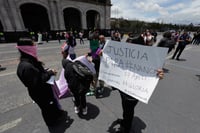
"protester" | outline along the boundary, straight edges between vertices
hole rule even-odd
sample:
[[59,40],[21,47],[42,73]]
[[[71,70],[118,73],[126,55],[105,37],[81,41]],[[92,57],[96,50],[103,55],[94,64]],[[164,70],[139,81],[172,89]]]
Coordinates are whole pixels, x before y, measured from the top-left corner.
[[78,61],[77,60],[81,62],[90,69],[90,70],[93,74],[93,79],[94,79],[87,93],[85,94],[88,96],[94,95],[96,90],[97,78],[96,74],[95,65],[93,62],[92,54],[90,53],[86,53],[88,54],[79,57],[74,60],[74,61]]
[[81,31],[79,32],[80,44],[84,44],[83,37],[83,33]]
[[120,43],[121,40],[119,32],[114,32],[116,33],[112,33],[114,34],[112,38],[110,39],[114,41],[119,41]]
[[90,41],[90,51],[92,55],[93,58],[96,58],[97,54],[96,56],[96,52],[99,46],[99,37],[98,32],[94,32],[96,33],[93,33],[93,35]]
[[41,110],[43,118],[47,126],[54,126],[61,122],[65,117],[65,112],[62,110],[60,105],[58,101],[54,96],[54,94],[51,85],[47,83],[51,76],[55,76],[57,72],[53,69],[44,69],[43,65],[45,65],[43,63],[38,60],[37,51],[37,47],[33,41],[31,39],[27,38],[20,38],[18,42],[16,47],[19,51],[20,55],[20,61],[18,65],[17,71],[17,75],[23,84],[27,87],[29,95],[36,104],[38,105]]
[[[91,81],[88,81],[80,79],[79,75],[76,73],[75,72],[74,67],[73,69],[74,62],[73,62],[70,60],[65,58],[68,56],[69,45],[66,45],[63,50],[63,58],[62,63],[64,70],[65,68],[64,75],[66,80],[68,84],[68,86],[74,97],[74,112],[78,114],[81,110],[83,115],[87,115],[86,95],[89,89]],[[81,64],[87,63],[89,66],[89,62],[91,62],[91,56],[85,56],[83,57],[78,57],[76,61],[78,60],[83,63]],[[90,67],[86,68],[89,70]],[[94,67],[93,70],[95,70]],[[87,66],[86,64],[85,66]]]
[[155,43],[157,40],[157,33],[158,32],[154,31],[152,33],[154,41]]
[[169,54],[171,52],[173,48],[175,48],[176,43],[174,39],[172,39],[172,38],[171,34],[172,36],[171,32],[165,32],[163,35],[163,37],[158,44],[158,47],[165,47],[169,48],[168,51]]
[[[123,116],[122,114],[123,118],[122,119],[118,119],[118,123],[120,124],[120,128],[117,129],[116,133],[129,133],[131,129],[132,122],[134,115],[134,110],[138,102],[138,100],[130,96],[119,90],[121,98],[122,104]],[[157,70],[157,73],[158,77],[162,79],[164,74],[162,69],[158,69],[160,70]],[[134,41],[135,44],[144,45],[144,43],[140,41],[136,42],[137,39],[135,40]]]
[[[191,41],[189,36],[187,32],[185,30],[181,36],[180,34],[180,37],[178,39],[178,45],[172,57],[173,60],[176,56],[176,60],[180,60],[179,56],[180,58],[180,56],[187,44],[191,43],[189,42]],[[178,56],[177,54],[178,52]]]
[[49,33],[47,32],[44,33],[44,38],[46,41],[47,44],[49,40]]
[[36,43],[41,44],[42,44],[42,36],[41,32],[38,32],[38,42]]
[[61,34],[62,33],[58,32],[56,33],[56,37],[59,43],[61,42]]
[[69,55],[72,60],[76,58],[75,48],[76,46],[76,40],[72,32],[70,32],[68,40],[68,43],[66,43],[70,46],[68,52]]
[[68,43],[68,40],[69,36],[68,32],[64,32],[64,36],[65,36],[66,43]]
[[[97,79],[98,79],[100,64],[101,57],[102,55],[102,51],[106,42],[105,37],[104,35],[100,35],[99,38],[99,47],[96,52],[97,55],[96,58],[93,59],[94,65],[95,63],[95,68],[97,75]],[[96,95],[98,96],[102,96],[104,91],[104,81],[100,80],[99,81],[99,86],[100,87],[96,88]],[[98,81],[94,82],[97,83],[97,82]]]
[[144,38],[145,44],[149,46],[152,46],[154,42],[154,39],[153,34],[152,36],[149,30],[146,30],[146,32]]
[[133,36],[132,32],[131,34],[130,32],[129,35],[126,41],[126,42],[130,43],[137,44],[145,45],[144,38],[143,34],[141,34],[138,36]]

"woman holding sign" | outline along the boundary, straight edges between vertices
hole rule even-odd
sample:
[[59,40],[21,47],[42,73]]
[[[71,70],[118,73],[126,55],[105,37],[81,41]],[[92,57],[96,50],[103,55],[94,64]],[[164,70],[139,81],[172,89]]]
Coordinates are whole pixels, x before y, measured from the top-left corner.
[[[132,122],[134,115],[134,111],[136,104],[137,106],[138,100],[130,96],[119,90],[121,98],[122,104],[123,115],[123,119],[118,119],[118,123],[120,123],[120,128],[115,132],[118,133],[130,133],[131,129]],[[161,79],[163,78],[164,74],[162,69],[158,69],[160,70],[157,70],[157,76]],[[143,45],[145,44],[140,41],[136,40],[134,40],[134,43],[137,44]]]
[[[129,133],[131,129],[132,121],[132,120],[134,116],[134,111],[136,104],[137,106],[138,100],[126,94],[121,91],[119,91],[120,93],[121,98],[122,102],[123,115],[123,119],[118,119],[119,124],[120,122],[120,128],[115,132],[118,133]],[[162,79],[164,75],[163,70],[159,69],[158,71],[157,69],[157,74],[160,79]]]

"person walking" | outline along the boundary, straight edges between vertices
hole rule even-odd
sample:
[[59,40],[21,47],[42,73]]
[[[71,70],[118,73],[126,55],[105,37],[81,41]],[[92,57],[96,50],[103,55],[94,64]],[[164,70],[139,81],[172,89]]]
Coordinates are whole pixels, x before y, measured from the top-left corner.
[[49,33],[47,32],[44,33],[44,37],[46,41],[47,44],[49,41]]
[[65,116],[66,112],[62,110],[58,100],[54,97],[54,93],[50,84],[47,83],[51,76],[55,76],[57,72],[53,69],[49,69],[47,70],[43,67],[43,63],[38,60],[37,51],[37,47],[33,41],[31,39],[27,38],[20,38],[18,42],[16,47],[18,50],[20,54],[20,61],[17,68],[17,76],[28,90],[28,93],[31,98],[39,107],[41,111],[44,120],[47,126],[51,127],[56,125],[66,118]]
[[72,60],[74,60],[76,57],[75,49],[77,42],[76,44],[76,39],[73,34],[74,33],[70,32],[67,45],[69,45],[70,46],[68,52],[69,55]]
[[165,32],[163,35],[163,37],[158,44],[158,47],[165,47],[169,48],[168,51],[168,55],[172,50],[174,48],[175,48],[176,43],[174,39],[172,39],[172,35],[171,32]]
[[38,42],[36,43],[41,44],[42,44],[42,36],[41,32],[38,32]]
[[[180,60],[180,58],[179,58],[181,54],[186,46],[186,45],[190,43],[190,37],[186,31],[185,30],[181,36],[180,34],[180,37],[178,39],[178,45],[172,57],[172,59],[176,58],[176,60]],[[177,54],[178,52],[178,56]]]
[[80,44],[84,44],[83,37],[83,33],[81,31],[79,32]]
[[59,45],[61,42],[61,34],[62,33],[58,32],[56,34],[57,41],[58,39]]

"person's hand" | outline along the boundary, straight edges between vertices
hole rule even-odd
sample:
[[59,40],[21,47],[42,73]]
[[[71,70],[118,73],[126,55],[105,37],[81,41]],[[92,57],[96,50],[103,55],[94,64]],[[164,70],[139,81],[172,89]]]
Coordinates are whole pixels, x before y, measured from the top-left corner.
[[92,86],[95,87],[95,81],[94,79],[91,83]]
[[54,69],[48,69],[48,71],[52,71],[55,76],[57,73],[58,72]]
[[100,56],[104,55],[103,54],[103,50],[102,50],[97,54]]
[[164,75],[164,73],[162,69],[158,69],[157,72],[157,76],[161,79],[163,79]]

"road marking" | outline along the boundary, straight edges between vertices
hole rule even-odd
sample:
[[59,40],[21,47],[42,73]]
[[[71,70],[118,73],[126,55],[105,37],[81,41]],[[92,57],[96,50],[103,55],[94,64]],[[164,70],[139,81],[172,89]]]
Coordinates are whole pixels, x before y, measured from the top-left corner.
[[18,118],[18,119],[12,121],[1,126],[0,127],[0,133],[1,133],[14,127],[18,125],[16,124],[19,124],[22,120],[22,118]]
[[0,77],[6,76],[14,74],[16,74],[16,72],[9,72],[11,73],[0,74]]
[[0,60],[1,61],[9,61],[14,60],[18,60],[20,58],[8,58],[10,59],[6,59]]

